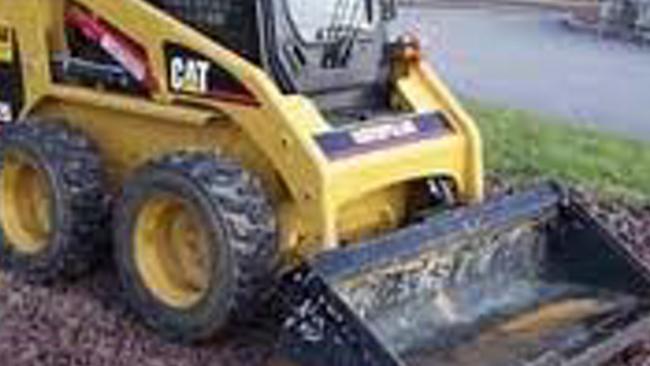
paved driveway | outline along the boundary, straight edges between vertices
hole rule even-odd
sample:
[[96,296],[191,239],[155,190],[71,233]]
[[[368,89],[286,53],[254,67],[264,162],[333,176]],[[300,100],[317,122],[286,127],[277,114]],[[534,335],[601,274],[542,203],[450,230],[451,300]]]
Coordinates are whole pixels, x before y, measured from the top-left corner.
[[550,115],[556,115],[578,123],[594,125],[601,129],[620,132],[629,136],[650,140],[650,47],[644,48],[612,40],[601,40],[592,35],[567,31],[559,21],[560,13],[532,8],[475,7],[471,8],[408,8],[403,10],[397,25],[399,29],[414,30],[421,35],[426,51],[438,69],[456,90],[464,95],[504,105],[533,110]]

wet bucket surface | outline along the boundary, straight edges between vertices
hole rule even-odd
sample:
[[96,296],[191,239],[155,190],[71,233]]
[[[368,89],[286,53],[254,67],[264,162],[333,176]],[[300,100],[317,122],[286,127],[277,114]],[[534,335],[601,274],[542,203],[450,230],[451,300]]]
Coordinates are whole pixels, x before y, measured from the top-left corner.
[[510,365],[522,360],[532,359],[564,343],[588,339],[593,331],[592,326],[608,316],[641,308],[641,302],[631,294],[599,288],[598,284],[573,283],[554,276],[552,259],[547,251],[550,237],[546,232],[548,228],[540,229],[545,224],[525,223],[508,232],[481,236],[433,253],[412,263],[381,270],[358,279],[336,284],[337,293],[366,323],[370,329],[392,352],[403,355],[409,365]]
[[645,272],[611,235],[594,221],[577,204],[562,206],[562,195],[549,187],[539,190],[489,203],[483,207],[441,217],[379,242],[324,256],[295,283],[309,292],[305,297],[294,297],[294,313],[284,317],[285,348],[305,365],[382,365],[413,365],[487,366],[532,364],[546,358],[575,358],[649,315],[650,286]]

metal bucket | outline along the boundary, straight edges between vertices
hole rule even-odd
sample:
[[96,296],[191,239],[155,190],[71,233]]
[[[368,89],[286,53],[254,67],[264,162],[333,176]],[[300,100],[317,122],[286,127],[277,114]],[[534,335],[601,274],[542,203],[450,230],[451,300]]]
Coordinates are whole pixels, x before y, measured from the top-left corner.
[[650,275],[624,246],[563,190],[553,185],[545,185],[529,191],[501,198],[477,207],[460,209],[425,221],[374,241],[324,254],[284,275],[274,300],[279,329],[278,342],[281,352],[296,363],[307,366],[363,366],[436,365],[462,366],[523,365],[594,365],[642,338],[650,328]]

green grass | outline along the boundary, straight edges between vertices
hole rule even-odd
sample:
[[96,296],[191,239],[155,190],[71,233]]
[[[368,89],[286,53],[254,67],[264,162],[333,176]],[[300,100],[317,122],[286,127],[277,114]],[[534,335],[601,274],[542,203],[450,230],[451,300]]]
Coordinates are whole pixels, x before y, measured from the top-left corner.
[[485,147],[487,170],[519,180],[528,180],[541,177],[557,179],[584,186],[609,194],[620,195],[648,200],[650,196],[650,144],[584,128],[565,125],[559,121],[522,111],[489,106],[475,102],[468,102],[467,106],[476,119],[482,131]]

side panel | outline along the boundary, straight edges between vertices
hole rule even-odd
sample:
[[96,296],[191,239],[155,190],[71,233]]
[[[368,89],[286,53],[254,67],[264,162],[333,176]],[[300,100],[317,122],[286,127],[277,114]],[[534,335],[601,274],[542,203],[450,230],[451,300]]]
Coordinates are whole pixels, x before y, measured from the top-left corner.
[[23,84],[20,66],[20,56],[13,30],[6,25],[0,22],[0,122],[5,123],[14,120],[24,104],[24,99]]
[[463,147],[459,150],[452,150],[464,164],[464,168],[457,171],[462,173],[460,184],[466,188],[462,192],[462,201],[478,203],[483,200],[484,187],[483,186],[484,176],[482,140],[477,126],[474,120],[465,110],[445,84],[438,74],[424,61],[420,59],[412,60],[406,58],[397,62],[393,75],[396,92],[394,97],[400,102],[405,102],[408,108],[421,113],[436,109],[445,111],[454,130],[463,136]]

